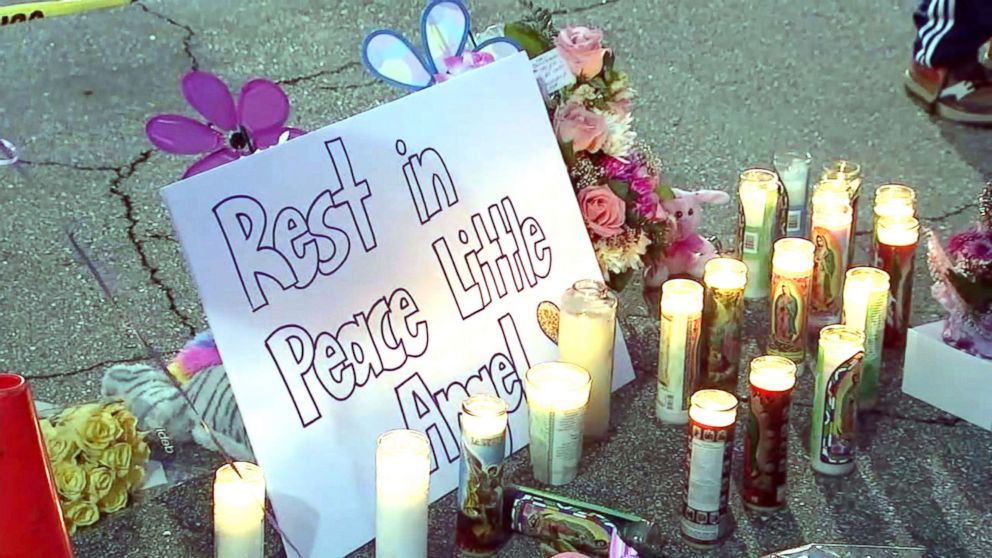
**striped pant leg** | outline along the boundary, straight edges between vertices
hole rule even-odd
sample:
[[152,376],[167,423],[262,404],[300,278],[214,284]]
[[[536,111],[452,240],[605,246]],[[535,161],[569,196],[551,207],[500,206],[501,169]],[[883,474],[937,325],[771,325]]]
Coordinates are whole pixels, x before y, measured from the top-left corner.
[[977,60],[978,48],[992,36],[992,0],[922,0],[921,4],[914,14],[917,32],[914,48],[914,58],[917,63],[931,67],[951,67]]

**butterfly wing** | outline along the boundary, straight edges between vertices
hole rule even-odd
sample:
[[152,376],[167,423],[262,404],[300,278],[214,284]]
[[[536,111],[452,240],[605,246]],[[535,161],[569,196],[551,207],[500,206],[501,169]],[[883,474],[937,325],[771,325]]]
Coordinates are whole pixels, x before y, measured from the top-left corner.
[[427,61],[433,74],[446,73],[444,58],[461,55],[465,47],[468,38],[470,27],[470,20],[468,12],[464,5],[456,0],[432,0],[424,9],[421,20],[421,34]]
[[504,37],[496,37],[478,44],[474,51],[490,54],[496,60],[510,56],[522,50],[514,41]]
[[365,39],[362,46],[362,62],[369,72],[386,83],[403,89],[416,90],[426,88],[434,83],[433,72],[427,68],[412,46],[405,38],[390,30],[378,30],[369,34]]

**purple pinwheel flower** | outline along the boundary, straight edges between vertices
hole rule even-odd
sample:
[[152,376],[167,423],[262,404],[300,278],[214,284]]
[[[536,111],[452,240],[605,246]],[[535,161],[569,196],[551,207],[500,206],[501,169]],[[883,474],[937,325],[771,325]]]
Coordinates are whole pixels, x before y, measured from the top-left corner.
[[192,71],[183,76],[180,89],[184,98],[206,121],[205,123],[186,116],[175,114],[158,114],[149,119],[145,128],[147,137],[158,149],[170,153],[184,155],[206,154],[188,168],[182,178],[195,175],[263,149],[304,134],[303,130],[285,126],[290,110],[289,99],[278,85],[266,79],[253,79],[242,85],[236,105],[227,85],[212,73]]

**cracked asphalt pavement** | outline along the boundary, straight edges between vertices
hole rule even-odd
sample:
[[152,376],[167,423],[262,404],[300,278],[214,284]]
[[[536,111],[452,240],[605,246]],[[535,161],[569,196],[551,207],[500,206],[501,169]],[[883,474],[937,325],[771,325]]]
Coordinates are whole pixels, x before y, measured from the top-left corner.
[[[367,76],[357,59],[361,38],[375,27],[391,27],[414,36],[420,0],[213,0],[142,0],[127,7],[0,27],[0,135],[20,147],[23,174],[0,167],[0,368],[29,376],[37,398],[66,405],[95,397],[106,366],[140,361],[148,356],[125,322],[133,323],[159,351],[169,355],[206,323],[157,190],[174,181],[191,161],[153,151],[142,133],[145,119],[158,112],[192,113],[178,93],[179,76],[194,67],[216,73],[234,89],[250,77],[265,76],[282,84],[292,100],[294,126],[313,130],[399,96]],[[992,132],[935,121],[906,98],[900,85],[914,31],[910,17],[915,0],[470,0],[475,29],[522,16],[535,6],[550,8],[557,22],[603,26],[620,67],[629,71],[639,94],[635,110],[636,130],[662,159],[667,179],[680,186],[733,191],[740,168],[769,163],[774,149],[791,144],[812,151],[817,165],[834,156],[862,162],[868,188],[891,180],[916,185],[923,224],[943,237],[975,220],[975,198],[992,171]],[[857,472],[844,480],[813,476],[803,456],[811,387],[808,373],[800,382],[791,414],[790,508],[771,515],[748,514],[733,497],[734,535],[712,556],[753,556],[810,541],[922,546],[930,557],[992,555],[992,434],[901,394],[899,355],[892,355],[884,373],[885,390],[878,410],[865,414]],[[670,556],[694,555],[676,536],[685,455],[683,430],[661,427],[651,418],[658,331],[634,287],[623,295],[622,322],[640,379],[616,395],[613,435],[587,450],[580,477],[561,492],[634,512],[664,525],[672,540]],[[190,480],[173,488],[145,491],[129,509],[78,533],[74,541],[79,557],[183,557],[212,555],[209,475],[220,459],[211,453],[185,447],[183,460]],[[431,556],[450,556],[454,515],[451,494],[431,509]],[[67,229],[86,246],[112,284],[117,306],[110,304],[68,246]],[[917,261],[913,324],[938,320],[941,310],[928,294],[930,282],[922,256]],[[737,211],[729,206],[706,208],[703,230],[730,244]],[[511,458],[508,474],[514,481],[533,484],[525,451]],[[502,556],[535,556],[535,544],[517,537]],[[766,319],[760,308],[748,308],[748,331],[764,331]],[[869,234],[858,235],[857,262],[867,262]],[[284,556],[282,546],[270,529],[267,554]],[[757,338],[748,337],[746,356],[758,354]],[[859,225],[866,231],[871,217],[863,210]],[[368,546],[355,555],[372,556]]]

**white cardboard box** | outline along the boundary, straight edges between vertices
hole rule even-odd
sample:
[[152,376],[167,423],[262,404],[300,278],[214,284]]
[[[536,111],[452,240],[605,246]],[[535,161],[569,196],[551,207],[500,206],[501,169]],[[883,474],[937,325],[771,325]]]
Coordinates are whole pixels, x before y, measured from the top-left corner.
[[943,320],[911,328],[908,333],[902,389],[905,393],[988,430],[992,431],[992,361],[973,356],[945,344],[942,338]]

